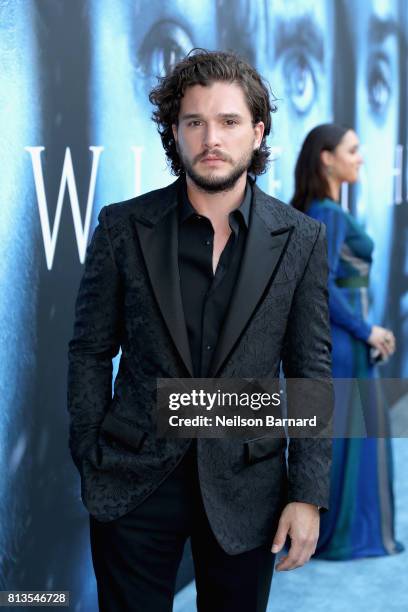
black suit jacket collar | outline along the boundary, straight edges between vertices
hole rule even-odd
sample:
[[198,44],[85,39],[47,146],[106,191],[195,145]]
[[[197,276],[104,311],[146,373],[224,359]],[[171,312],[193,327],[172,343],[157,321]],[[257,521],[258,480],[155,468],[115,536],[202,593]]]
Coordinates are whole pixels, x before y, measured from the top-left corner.
[[[167,187],[147,194],[136,200],[132,214],[149,276],[158,305],[174,342],[189,374],[193,377],[193,368],[184,316],[180,287],[178,263],[178,197],[182,179],[179,179]],[[253,183],[253,200],[251,217],[244,255],[238,279],[233,293],[225,323],[215,351],[209,376],[215,377],[218,373],[239,339],[273,280],[290,238],[292,227],[281,224],[278,208],[282,205],[266,194]]]

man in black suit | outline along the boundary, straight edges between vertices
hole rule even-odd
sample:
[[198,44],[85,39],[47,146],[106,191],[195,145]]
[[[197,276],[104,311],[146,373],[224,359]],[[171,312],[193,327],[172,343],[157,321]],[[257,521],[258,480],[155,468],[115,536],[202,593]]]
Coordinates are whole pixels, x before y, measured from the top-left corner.
[[[102,209],[88,252],[77,301],[74,335],[69,348],[69,374],[70,448],[82,479],[82,498],[90,513],[91,544],[101,611],[171,611],[176,574],[186,539],[191,536],[199,611],[261,611],[266,609],[275,556],[290,535],[291,547],[276,569],[287,570],[303,565],[314,552],[319,530],[319,507],[327,508],[331,445],[326,439],[290,439],[286,465],[286,440],[263,437],[252,439],[158,439],[154,417],[157,378],[215,377],[262,378],[279,376],[281,362],[287,378],[330,378],[330,351],[325,234],[323,226],[262,192],[250,176],[264,172],[269,152],[265,140],[270,131],[272,108],[267,87],[253,67],[231,53],[196,51],[180,61],[149,95],[166,154],[178,179],[171,186]],[[112,358],[122,349],[113,398],[111,392]]]

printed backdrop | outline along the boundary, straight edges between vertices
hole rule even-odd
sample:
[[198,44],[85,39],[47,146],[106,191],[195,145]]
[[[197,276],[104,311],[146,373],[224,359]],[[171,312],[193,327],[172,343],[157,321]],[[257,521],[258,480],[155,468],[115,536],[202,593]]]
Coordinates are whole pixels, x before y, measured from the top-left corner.
[[[153,122],[147,96],[157,77],[194,47],[235,50],[251,61],[268,80],[279,105],[270,139],[274,160],[267,175],[259,178],[260,187],[287,202],[292,195],[294,162],[305,134],[316,124],[332,120],[354,127],[360,137],[365,161],[359,185],[342,193],[342,205],[351,209],[375,240],[375,260],[372,274],[371,321],[392,327],[398,340],[398,352],[381,374],[391,377],[408,378],[408,207],[406,195],[407,161],[407,65],[408,3],[403,0],[123,0],[0,0],[0,363],[0,589],[70,589],[74,610],[96,611],[95,586],[90,563],[87,515],[80,502],[79,480],[68,453],[66,399],[67,346],[72,330],[74,303],[88,243],[101,207],[167,184],[172,180]],[[179,586],[191,577],[188,551],[179,578]]]

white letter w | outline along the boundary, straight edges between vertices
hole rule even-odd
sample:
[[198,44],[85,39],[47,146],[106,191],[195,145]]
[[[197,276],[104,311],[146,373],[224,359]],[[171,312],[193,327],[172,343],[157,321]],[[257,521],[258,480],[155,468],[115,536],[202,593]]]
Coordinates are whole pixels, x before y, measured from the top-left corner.
[[31,155],[40,219],[47,265],[48,269],[52,269],[53,262],[58,235],[65,190],[67,185],[69,195],[80,262],[84,262],[85,258],[93,205],[97,172],[100,155],[104,148],[100,146],[90,146],[89,150],[93,153],[92,165],[84,225],[82,226],[81,216],[70,148],[67,146],[63,167],[53,227],[51,232],[41,161],[41,153],[45,148],[41,146],[24,148]]

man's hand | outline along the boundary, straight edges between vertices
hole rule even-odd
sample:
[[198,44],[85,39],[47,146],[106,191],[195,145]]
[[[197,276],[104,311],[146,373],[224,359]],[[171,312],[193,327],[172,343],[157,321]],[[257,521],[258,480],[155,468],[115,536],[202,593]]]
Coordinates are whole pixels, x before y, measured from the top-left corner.
[[312,504],[300,502],[290,502],[284,509],[280,518],[277,531],[275,535],[271,552],[276,553],[283,549],[288,534],[291,540],[291,545],[287,556],[282,557],[276,567],[276,571],[282,571],[294,569],[302,566],[309,561],[310,557],[315,551],[319,534],[320,517],[318,507]]

